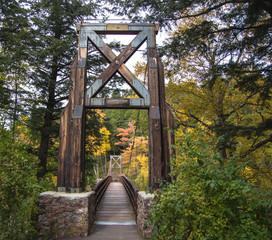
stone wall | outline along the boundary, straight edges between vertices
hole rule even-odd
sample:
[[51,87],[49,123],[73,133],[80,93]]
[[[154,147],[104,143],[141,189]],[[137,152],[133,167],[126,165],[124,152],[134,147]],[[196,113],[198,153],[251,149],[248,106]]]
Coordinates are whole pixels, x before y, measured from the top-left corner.
[[71,193],[49,192],[45,192],[40,194],[39,213],[39,239],[54,239],[66,237],[80,237],[87,236],[94,226],[95,196],[95,192],[79,193]]
[[146,223],[148,219],[148,214],[150,210],[154,204],[154,194],[147,194],[143,191],[139,191],[141,192],[138,192],[137,203],[137,224],[139,231],[141,231],[143,235],[144,238],[150,238],[152,233],[152,226],[147,226]]

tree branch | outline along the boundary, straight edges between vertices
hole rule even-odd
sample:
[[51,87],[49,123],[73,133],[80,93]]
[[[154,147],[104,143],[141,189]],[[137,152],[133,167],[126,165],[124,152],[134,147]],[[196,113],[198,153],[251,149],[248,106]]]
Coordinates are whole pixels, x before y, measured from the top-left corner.
[[272,134],[270,134],[266,139],[260,142],[255,145],[252,145],[251,148],[244,153],[243,156],[244,157],[251,153],[252,152],[253,152],[258,149],[270,142],[272,142]]

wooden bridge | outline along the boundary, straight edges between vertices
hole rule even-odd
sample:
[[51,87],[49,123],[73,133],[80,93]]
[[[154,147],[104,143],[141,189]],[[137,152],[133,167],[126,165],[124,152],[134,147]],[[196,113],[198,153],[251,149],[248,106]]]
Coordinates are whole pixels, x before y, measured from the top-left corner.
[[100,203],[96,213],[96,219],[95,224],[94,233],[85,239],[99,240],[103,239],[107,240],[114,239],[122,239],[127,240],[129,235],[129,239],[134,240],[138,240],[143,239],[137,229],[136,221],[136,217],[133,210],[130,200],[122,183],[120,182],[111,182],[108,187]]
[[[159,26],[156,24],[139,24],[131,23],[127,24],[85,23],[77,24],[77,29],[79,34],[78,49],[78,53],[71,67],[69,101],[60,118],[58,175],[57,184],[57,188],[58,192],[68,192],[75,193],[84,192],[85,158],[85,127],[86,109],[114,109],[118,108],[131,109],[148,109],[149,147],[149,188],[157,189],[159,180],[169,180],[170,164],[169,164],[172,148],[169,146],[174,143],[173,136],[169,130],[174,128],[174,119],[165,102],[165,96],[164,73],[163,65],[160,59],[157,55],[156,46],[156,36]],[[138,97],[136,98],[125,98],[117,99],[96,97],[103,88],[117,72],[121,75]],[[88,43],[90,43],[103,55],[110,64],[90,86],[87,86],[87,71]],[[126,61],[139,49],[145,41],[147,44],[147,75],[148,89],[141,82],[125,65]],[[103,34],[128,34],[136,36],[117,57],[111,48],[103,41],[100,35]]]
[[[170,164],[170,155],[174,154],[170,145],[174,144],[174,138],[169,129],[174,129],[174,119],[165,102],[164,72],[162,63],[156,52],[156,36],[159,26],[155,24],[140,24],[130,23],[126,24],[86,23],[76,24],[79,35],[78,48],[78,53],[71,66],[69,101],[60,118],[59,148],[57,192],[42,193],[40,203],[40,236],[52,239],[68,236],[87,236],[91,227],[96,223],[94,234],[87,239],[141,239],[137,232],[137,228],[147,236],[149,230],[144,230],[144,222],[147,218],[146,214],[151,198],[143,192],[137,192],[134,186],[126,177],[122,176],[119,183],[110,183],[113,177],[109,176],[97,184],[93,192],[84,192],[85,168],[85,128],[86,108],[97,109],[112,108],[148,109],[149,147],[149,185],[150,189],[156,189],[160,180],[169,180]],[[117,71],[135,92],[138,98],[106,99],[96,97]],[[148,90],[125,65],[126,61],[137,51],[145,41],[147,45],[147,74]],[[87,87],[87,65],[88,43],[92,44],[108,61],[109,65],[91,85]],[[117,57],[99,35],[103,34],[131,34],[136,36]],[[129,196],[125,194],[124,188]]]
[[122,160],[121,156],[110,156],[109,169],[110,175],[99,181],[93,189],[96,193],[95,202],[95,217],[93,233],[89,236],[82,239],[100,240],[103,239],[108,240],[121,239],[139,240],[143,239],[143,234],[137,226],[138,208],[137,204],[138,196],[138,191],[130,180],[123,175],[121,175],[122,171]]
[[138,192],[130,180],[121,174],[118,182],[113,182],[111,176],[106,177],[97,183],[92,192],[88,193],[65,193],[47,192],[41,194],[39,220],[40,230],[39,235],[39,239],[63,239],[61,240],[75,239],[110,240],[121,239],[139,240],[150,235],[151,232],[149,228],[145,229],[145,224],[147,219],[148,207],[153,201],[153,195],[148,195],[143,192]]

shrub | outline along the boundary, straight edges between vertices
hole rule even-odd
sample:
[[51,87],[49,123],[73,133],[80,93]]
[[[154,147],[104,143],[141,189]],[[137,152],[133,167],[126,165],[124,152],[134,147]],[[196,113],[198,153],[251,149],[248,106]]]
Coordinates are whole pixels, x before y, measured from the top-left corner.
[[174,240],[181,239],[208,240],[231,239],[254,239],[258,240],[265,239],[271,239],[271,220],[267,217],[267,213],[271,206],[271,201],[263,191],[247,181],[242,177],[242,173],[245,167],[245,163],[239,163],[238,159],[230,159],[222,161],[212,148],[200,137],[196,140],[192,140],[188,134],[183,140],[177,143],[177,148],[178,156],[173,167],[175,169],[176,181],[170,184],[164,186],[155,198],[157,203],[154,208],[152,213],[153,231],[153,239]]
[[0,207],[0,239],[31,239],[35,234],[36,227],[35,224],[36,220],[35,217],[35,213],[37,213],[37,201],[39,196],[40,188],[37,182],[36,173],[37,175],[37,158],[35,157],[27,151],[27,146],[21,142],[13,139],[8,131],[3,131],[0,137]]

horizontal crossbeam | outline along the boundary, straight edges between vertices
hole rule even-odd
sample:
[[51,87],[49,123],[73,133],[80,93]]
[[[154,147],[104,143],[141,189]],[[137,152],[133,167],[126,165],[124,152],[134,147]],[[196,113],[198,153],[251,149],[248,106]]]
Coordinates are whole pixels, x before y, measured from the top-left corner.
[[133,35],[138,33],[143,30],[150,27],[155,27],[155,32],[157,33],[159,29],[159,24],[149,24],[125,23],[118,24],[102,23],[82,23],[76,25],[77,31],[86,29],[94,31],[98,33],[99,34],[129,34]]
[[145,99],[141,98],[95,98],[91,98],[86,102],[85,106],[90,108],[105,109],[132,109],[134,108],[139,109],[139,108],[143,109],[147,109],[149,108],[149,104],[145,103]]

